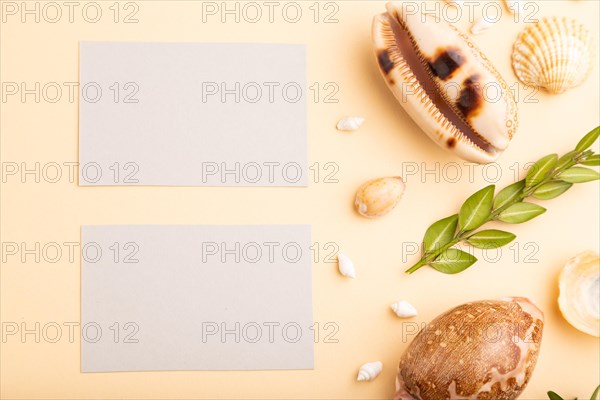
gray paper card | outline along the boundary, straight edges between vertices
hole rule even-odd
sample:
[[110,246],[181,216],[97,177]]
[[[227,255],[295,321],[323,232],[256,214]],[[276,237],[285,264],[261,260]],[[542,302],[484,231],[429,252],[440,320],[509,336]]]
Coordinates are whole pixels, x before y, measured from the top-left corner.
[[306,58],[304,45],[271,44],[133,43],[121,42],[80,42],[80,126],[79,185],[239,186],[307,186]]
[[83,372],[177,370],[236,370],[313,369],[313,356],[310,227],[305,225],[229,226],[174,226],[139,225],[135,226],[82,226],[82,329],[81,368]]

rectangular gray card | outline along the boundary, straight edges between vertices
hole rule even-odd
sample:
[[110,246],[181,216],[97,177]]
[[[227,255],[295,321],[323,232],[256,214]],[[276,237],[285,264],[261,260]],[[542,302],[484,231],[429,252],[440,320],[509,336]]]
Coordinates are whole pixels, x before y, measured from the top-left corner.
[[79,163],[79,185],[241,186],[307,186],[306,58],[304,45],[274,44],[240,44],[80,42]]
[[82,226],[82,296],[81,300],[82,328],[81,368],[83,372],[174,370],[236,370],[313,369],[313,356],[310,227],[306,225],[218,226],[125,225],[121,226]]

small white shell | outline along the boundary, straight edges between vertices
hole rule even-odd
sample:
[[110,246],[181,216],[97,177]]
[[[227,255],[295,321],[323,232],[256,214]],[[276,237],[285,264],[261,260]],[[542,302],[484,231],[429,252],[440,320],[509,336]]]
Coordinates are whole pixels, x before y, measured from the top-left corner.
[[417,315],[417,310],[411,304],[403,300],[390,305],[391,308],[398,317],[403,318],[408,318],[413,317]]
[[514,14],[518,14],[522,12],[523,12],[525,3],[525,1],[521,0],[505,0],[504,2],[506,7],[508,11]]
[[356,278],[356,273],[354,264],[348,256],[343,253],[338,253],[338,265],[339,271],[343,276],[351,278]]
[[379,360],[374,362],[366,363],[360,367],[357,378],[357,381],[371,381],[375,379],[382,371],[383,365]]
[[348,117],[342,118],[337,124],[336,128],[341,131],[354,131],[358,129],[363,124],[365,120],[363,117],[354,116],[350,116]]
[[470,29],[471,33],[475,35],[478,35],[488,30],[496,23],[484,17],[479,17],[481,18],[476,19],[472,25]]
[[559,94],[582,83],[588,76],[592,68],[592,54],[594,50],[590,33],[586,28],[575,20],[564,17],[541,18],[535,25],[530,26],[519,34],[513,48],[512,59],[512,65],[515,73],[520,81],[526,85],[544,88],[551,93]]

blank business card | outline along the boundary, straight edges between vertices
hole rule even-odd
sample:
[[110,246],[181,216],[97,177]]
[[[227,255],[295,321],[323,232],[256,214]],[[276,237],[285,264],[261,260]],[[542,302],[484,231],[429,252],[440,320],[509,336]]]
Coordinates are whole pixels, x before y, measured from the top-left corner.
[[313,349],[310,238],[310,227],[305,225],[257,226],[177,226],[136,225],[130,226],[82,226],[82,347],[81,368],[83,372],[177,370],[242,370],[313,369]]
[[124,42],[80,42],[80,88],[79,121],[80,126],[79,185],[240,186],[307,186],[306,58],[304,45],[270,44],[132,43]]

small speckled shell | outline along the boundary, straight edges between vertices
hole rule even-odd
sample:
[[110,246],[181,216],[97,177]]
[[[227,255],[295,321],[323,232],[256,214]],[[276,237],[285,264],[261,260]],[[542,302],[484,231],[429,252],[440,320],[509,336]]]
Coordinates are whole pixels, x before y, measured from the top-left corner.
[[512,63],[515,73],[521,82],[527,85],[544,88],[550,92],[558,94],[581,84],[588,76],[592,67],[592,39],[588,30],[575,20],[564,17],[553,17],[551,18],[544,18],[534,25],[530,26],[520,33],[514,45],[512,57]]
[[358,213],[366,217],[377,217],[382,216],[388,213],[395,207],[402,196],[405,189],[405,185],[401,177],[386,177],[369,181],[362,185],[358,190],[355,197],[355,206]]
[[541,342],[543,326],[543,313],[527,299],[518,297],[502,300],[480,301],[464,304],[441,314],[420,331],[402,356],[399,365],[395,400],[457,399],[490,400],[515,400],[526,386],[535,366]]
[[387,12],[374,17],[372,32],[373,44],[380,69],[387,85],[406,112],[425,133],[440,146],[450,150],[465,160],[481,163],[494,162],[508,146],[517,128],[517,107],[512,91],[488,59],[471,41],[468,35],[458,31],[455,27],[431,14],[409,12],[399,3],[387,3]]

